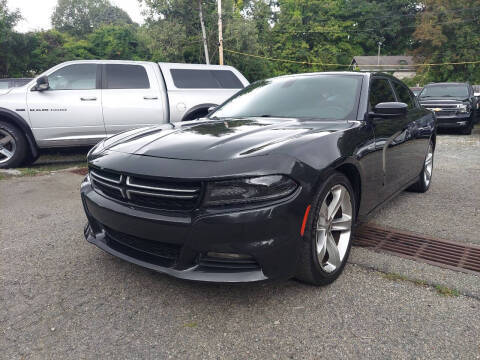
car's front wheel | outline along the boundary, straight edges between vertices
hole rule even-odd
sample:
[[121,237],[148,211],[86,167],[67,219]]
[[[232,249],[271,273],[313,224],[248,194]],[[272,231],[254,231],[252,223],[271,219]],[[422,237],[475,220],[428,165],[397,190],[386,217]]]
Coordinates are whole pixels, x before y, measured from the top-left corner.
[[329,176],[317,194],[311,208],[312,212],[309,216],[302,246],[296,278],[305,282],[316,285],[324,285],[332,283],[342,272],[348,258],[351,246],[354,221],[356,217],[356,211],[355,196],[351,185],[347,177],[341,173],[336,172]]
[[21,131],[16,127],[4,121],[0,121],[0,168],[10,168],[19,166],[25,159],[27,154],[27,142],[25,137]]

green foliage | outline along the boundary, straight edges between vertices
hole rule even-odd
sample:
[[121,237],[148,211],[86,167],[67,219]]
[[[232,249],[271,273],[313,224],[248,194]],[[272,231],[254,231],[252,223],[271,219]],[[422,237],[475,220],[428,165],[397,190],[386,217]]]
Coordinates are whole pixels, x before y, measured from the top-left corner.
[[[222,0],[224,49],[271,58],[292,60],[309,63],[349,64],[354,55],[376,55],[378,42],[382,42],[382,55],[414,54],[418,62],[437,63],[479,60],[480,43],[479,0],[268,0]],[[77,59],[127,59],[153,61],[203,63],[205,59],[198,10],[198,0],[137,0],[144,5],[146,21],[142,26],[134,24],[126,13],[106,0],[58,0],[52,19],[53,30],[19,34],[12,30],[20,18],[18,11],[7,10],[6,0],[0,0],[0,76],[33,76],[62,61]],[[346,70],[348,68],[276,61],[224,52],[225,63],[236,67],[251,81],[282,74],[332,70]],[[412,85],[435,81],[459,80],[480,83],[480,64],[473,65],[449,65],[438,67],[420,67],[418,77],[407,81]],[[211,63],[218,63],[217,0],[201,0]]]
[[[471,61],[479,60],[480,38],[480,2],[468,0],[429,0],[424,2],[424,7],[419,16],[419,22],[413,35],[418,44],[415,53],[422,63],[437,63]],[[421,68],[417,82],[423,84],[435,81],[469,81],[475,84],[480,83],[480,64],[463,65],[427,66]]]
[[132,24],[132,21],[126,12],[119,8],[113,5],[107,0],[59,0],[51,18],[53,27],[58,30],[76,36],[83,36],[92,32],[100,26],[108,24],[113,25]]

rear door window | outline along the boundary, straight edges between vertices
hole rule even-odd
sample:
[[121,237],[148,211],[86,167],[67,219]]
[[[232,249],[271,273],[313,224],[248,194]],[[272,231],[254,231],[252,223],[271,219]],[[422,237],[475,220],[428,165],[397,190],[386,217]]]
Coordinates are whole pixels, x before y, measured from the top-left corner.
[[106,89],[146,89],[150,88],[148,76],[144,67],[140,65],[114,64],[107,64],[105,67],[105,78],[103,88]]
[[194,89],[204,89],[208,88],[215,89],[240,89],[244,87],[242,83],[231,70],[207,70],[185,69],[171,69],[170,72],[174,83],[177,88]]

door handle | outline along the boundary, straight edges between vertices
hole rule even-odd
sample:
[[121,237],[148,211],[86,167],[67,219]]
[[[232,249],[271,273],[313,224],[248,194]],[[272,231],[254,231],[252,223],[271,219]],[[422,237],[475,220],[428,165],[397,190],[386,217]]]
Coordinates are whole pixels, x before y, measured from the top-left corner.
[[95,97],[81,97],[81,99],[80,97],[81,101],[95,101],[98,99]]
[[159,98],[156,96],[144,96],[143,99],[148,100],[156,100]]

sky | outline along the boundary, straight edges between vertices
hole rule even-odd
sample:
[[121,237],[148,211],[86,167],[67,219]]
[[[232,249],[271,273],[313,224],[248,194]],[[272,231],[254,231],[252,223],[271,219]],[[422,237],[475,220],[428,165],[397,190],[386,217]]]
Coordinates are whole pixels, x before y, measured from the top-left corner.
[[[16,26],[15,30],[21,32],[25,32],[43,29],[51,29],[50,17],[57,2],[57,0],[8,0],[8,6],[10,10],[19,9],[24,19]],[[117,6],[127,12],[134,22],[143,23],[143,18],[141,15],[141,9],[138,0],[109,0],[112,4]]]

